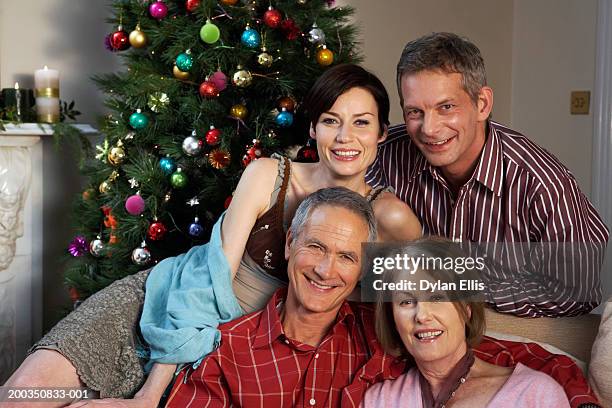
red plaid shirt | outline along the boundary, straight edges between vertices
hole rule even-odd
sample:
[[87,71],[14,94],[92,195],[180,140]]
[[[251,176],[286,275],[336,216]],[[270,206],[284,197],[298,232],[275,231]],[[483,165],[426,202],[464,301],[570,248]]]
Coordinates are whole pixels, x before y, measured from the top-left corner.
[[[373,309],[367,304],[344,302],[335,323],[317,348],[286,338],[281,324],[279,311],[286,293],[286,289],[279,289],[265,308],[220,326],[222,339],[220,347],[204,359],[201,365],[191,374],[184,370],[177,379],[167,404],[168,408],[197,407],[269,407],[358,407],[366,390],[371,384],[396,377],[405,371],[407,362],[396,360],[382,351],[375,337]],[[486,361],[505,366],[514,365],[519,362],[550,375],[564,387],[573,408],[584,403],[597,401],[580,370],[569,358],[548,353],[536,344],[524,344],[486,338],[476,351],[476,355]]]
[[[265,407],[339,407],[342,396],[342,390],[362,375],[366,383],[395,377],[402,373],[404,364],[381,352],[375,339],[372,308],[366,304],[344,302],[340,309],[336,321],[317,348],[288,338],[284,334],[279,313],[286,293],[286,289],[280,289],[273,295],[266,308],[220,326],[222,339],[220,347],[204,359],[201,365],[189,376],[184,371],[178,377],[166,407]],[[361,393],[362,386],[357,386],[353,392]]]

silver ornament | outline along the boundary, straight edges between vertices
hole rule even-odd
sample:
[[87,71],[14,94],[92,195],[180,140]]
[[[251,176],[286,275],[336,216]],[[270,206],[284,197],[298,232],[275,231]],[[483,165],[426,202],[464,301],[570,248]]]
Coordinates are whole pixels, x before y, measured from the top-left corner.
[[184,139],[184,140],[182,144],[182,148],[185,153],[186,154],[190,156],[194,156],[200,153],[202,149],[202,145],[201,141],[192,135]]
[[312,28],[309,32],[309,42],[313,44],[324,44],[326,39],[325,34],[316,24],[313,24]]
[[151,253],[145,245],[145,242],[143,242],[140,247],[137,248],[133,250],[132,255],[131,257],[133,262],[137,265],[143,266],[149,263],[151,259]]
[[93,256],[98,257],[102,256],[105,248],[105,244],[104,243],[100,238],[101,237],[97,237],[96,239],[91,241],[89,246],[90,252]]

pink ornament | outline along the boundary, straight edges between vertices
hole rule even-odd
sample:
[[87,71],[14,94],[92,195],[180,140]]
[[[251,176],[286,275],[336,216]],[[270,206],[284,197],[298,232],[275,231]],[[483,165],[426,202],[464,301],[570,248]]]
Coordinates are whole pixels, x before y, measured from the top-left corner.
[[126,200],[125,207],[128,213],[135,216],[142,214],[144,210],[145,206],[145,202],[143,198],[138,194],[136,194],[131,196]]
[[213,83],[214,83],[219,92],[223,91],[227,86],[227,77],[224,73],[220,71],[216,71],[216,72],[209,76],[208,80]]
[[162,1],[157,1],[153,3],[152,3],[149,8],[150,15],[154,18],[160,20],[166,17],[166,16],[168,12],[168,8],[166,4]]

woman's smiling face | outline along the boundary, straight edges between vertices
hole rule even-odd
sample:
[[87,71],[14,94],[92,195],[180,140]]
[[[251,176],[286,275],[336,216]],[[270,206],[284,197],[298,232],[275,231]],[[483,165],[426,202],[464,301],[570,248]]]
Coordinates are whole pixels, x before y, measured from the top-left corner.
[[386,138],[386,129],[381,130],[379,125],[377,104],[371,93],[363,88],[356,87],[350,89],[339,96],[329,110],[321,114],[313,129],[312,124],[310,132],[312,138],[316,139],[320,163],[327,167],[338,176],[345,177],[364,174],[369,166],[375,160],[378,144]]
[[418,300],[411,292],[399,292],[393,295],[393,316],[397,330],[405,347],[419,365],[424,364],[447,365],[451,367],[464,355],[467,349],[465,329],[466,325],[455,304],[442,297],[434,299]]

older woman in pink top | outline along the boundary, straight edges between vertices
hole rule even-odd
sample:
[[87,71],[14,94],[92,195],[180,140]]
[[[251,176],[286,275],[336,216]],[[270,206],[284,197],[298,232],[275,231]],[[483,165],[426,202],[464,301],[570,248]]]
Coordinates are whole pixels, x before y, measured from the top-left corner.
[[[450,290],[433,292],[416,290],[410,291],[387,290],[378,294],[376,326],[377,336],[386,351],[396,355],[413,356],[416,366],[396,379],[376,384],[368,390],[362,403],[362,407],[407,407],[411,408],[480,407],[510,408],[519,407],[546,407],[565,408],[570,406],[563,388],[550,377],[520,364],[513,368],[492,365],[474,356],[472,349],[479,341],[485,329],[484,310],[483,302],[470,301],[461,290]],[[407,278],[415,283],[418,290],[420,281],[455,283],[460,289],[460,280],[479,279],[476,268],[457,273],[453,270],[442,269],[438,263],[438,269],[420,270],[415,274],[394,270],[385,272],[383,282],[398,282]],[[409,257],[447,260],[465,258],[465,254],[449,241],[429,238],[405,245],[401,252]]]

